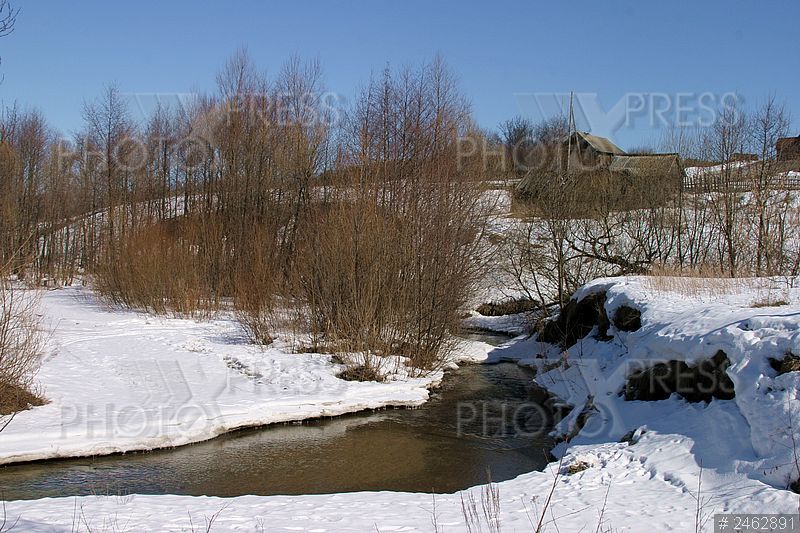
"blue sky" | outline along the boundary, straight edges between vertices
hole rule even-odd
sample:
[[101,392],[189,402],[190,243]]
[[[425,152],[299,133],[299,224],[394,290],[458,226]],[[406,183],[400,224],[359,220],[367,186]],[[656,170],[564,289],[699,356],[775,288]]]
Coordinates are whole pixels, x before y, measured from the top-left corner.
[[[556,96],[541,108],[530,95],[560,94],[573,90],[581,94],[581,102],[599,106],[580,126],[609,136],[626,148],[650,142],[659,134],[660,121],[653,110],[669,104],[688,107],[688,120],[701,117],[701,104],[711,104],[730,92],[739,93],[751,105],[774,93],[793,112],[795,129],[800,115],[799,1],[776,2],[699,0],[694,2],[596,1],[545,2],[523,1],[343,1],[267,2],[247,0],[225,2],[155,1],[122,2],[102,1],[12,0],[21,9],[15,33],[0,40],[1,102],[40,108],[55,127],[68,134],[80,128],[82,103],[95,97],[112,81],[125,93],[182,93],[213,90],[216,71],[237,48],[245,45],[258,65],[268,73],[277,71],[288,55],[321,58],[328,88],[349,98],[387,63],[398,66],[421,63],[440,53],[460,79],[461,88],[472,102],[475,118],[484,127],[495,128],[499,122],[521,112],[537,118],[564,99]],[[643,111],[619,128],[620,109],[603,114],[621,102]]]

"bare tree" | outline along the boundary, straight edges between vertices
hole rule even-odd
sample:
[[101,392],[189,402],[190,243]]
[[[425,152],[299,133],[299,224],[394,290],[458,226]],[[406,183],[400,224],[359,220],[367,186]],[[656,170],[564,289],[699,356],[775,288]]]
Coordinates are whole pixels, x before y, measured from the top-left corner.
[[[17,16],[19,12],[19,8],[15,8],[10,4],[8,0],[0,0],[0,37],[6,36],[13,32],[15,25]],[[2,77],[0,77],[0,82],[2,82]]]
[[718,242],[719,258],[719,269],[727,272],[732,278],[737,275],[741,260],[741,242],[743,235],[742,212],[740,207],[743,191],[742,186],[745,179],[745,166],[736,160],[735,154],[744,152],[747,140],[747,121],[743,112],[735,106],[727,106],[721,110],[714,124],[705,137],[703,145],[704,154],[707,159],[720,162],[719,169],[708,175],[709,186],[715,191],[709,196],[715,225],[722,239]]
[[500,124],[500,131],[501,137],[505,145],[507,155],[512,164],[512,168],[519,177],[524,174],[526,169],[526,161],[528,153],[535,141],[535,125],[530,119],[518,116],[508,120]]
[[[84,106],[84,118],[86,123],[84,164],[89,164],[92,159],[97,165],[92,169],[97,173],[91,176],[96,190],[102,191],[101,204],[107,209],[105,222],[109,246],[113,248],[116,231],[126,231],[128,219],[131,215],[130,208],[131,175],[129,158],[133,146],[132,141],[135,134],[134,125],[130,119],[126,102],[116,85],[109,85],[101,99]],[[122,205],[128,206],[124,209],[116,209]],[[100,206],[92,205],[95,209]]]
[[756,230],[755,275],[775,275],[780,269],[782,251],[785,243],[785,210],[779,207],[788,207],[788,199],[781,201],[781,196],[785,196],[786,192],[781,190],[783,183],[776,183],[776,175],[778,171],[776,159],[776,144],[778,139],[787,135],[790,121],[784,107],[776,102],[772,95],[764,103],[752,116],[749,125],[750,144],[760,159],[748,169],[753,193],[752,208]]
[[0,37],[6,36],[13,31],[17,16],[19,12],[19,8],[15,9],[13,7],[8,0],[0,0]]

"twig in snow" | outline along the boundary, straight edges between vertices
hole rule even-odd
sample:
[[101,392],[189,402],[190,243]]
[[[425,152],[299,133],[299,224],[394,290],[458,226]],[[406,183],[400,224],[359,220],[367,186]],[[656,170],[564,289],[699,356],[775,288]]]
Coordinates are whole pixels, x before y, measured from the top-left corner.
[[703,510],[710,500],[710,498],[703,498],[702,493],[702,476],[703,468],[701,461],[700,470],[698,477],[698,483],[697,494],[695,495],[696,503],[695,528],[695,533],[702,533],[704,530],[707,523],[711,516],[710,514],[704,514]]
[[[434,533],[440,533],[436,504],[436,496],[434,492],[432,492],[433,507],[432,512],[431,520],[432,520],[433,529]],[[377,531],[377,525],[376,528]]]
[[6,429],[6,427],[11,423],[17,414],[18,412],[17,410],[9,415],[6,421],[2,423],[2,418],[0,418],[0,423],[3,425],[0,425],[0,432],[1,432]]
[[560,479],[564,458],[566,454],[565,452],[561,457],[558,464],[550,490],[546,499],[537,524],[534,533],[541,533],[544,520],[547,511],[550,506],[559,478]]
[[607,505],[608,497],[610,491],[611,485],[610,481],[604,497],[603,505],[601,509],[599,518],[597,526],[595,533],[601,533],[601,529],[603,525],[604,516]]
[[[20,519],[19,515],[14,522],[8,525],[8,519],[6,506],[6,502],[4,500],[2,503],[2,517],[0,517],[0,533],[6,533],[14,529],[17,525]],[[0,494],[0,498],[4,498]]]

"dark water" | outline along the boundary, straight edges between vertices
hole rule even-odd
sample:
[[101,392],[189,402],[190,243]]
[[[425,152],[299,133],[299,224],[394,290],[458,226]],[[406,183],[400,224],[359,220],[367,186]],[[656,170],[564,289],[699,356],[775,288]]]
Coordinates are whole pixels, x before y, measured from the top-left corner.
[[434,392],[431,401],[418,409],[392,409],[300,423],[238,431],[206,442],[167,450],[92,458],[41,462],[0,468],[0,490],[5,500],[95,494],[159,493],[220,496],[324,493],[369,490],[453,492],[486,481],[488,468],[494,481],[502,481],[544,466],[553,441],[546,435],[551,427],[550,415],[539,407],[544,401],[543,394],[532,387],[532,373],[509,362],[492,365],[472,365],[448,373],[440,389]]

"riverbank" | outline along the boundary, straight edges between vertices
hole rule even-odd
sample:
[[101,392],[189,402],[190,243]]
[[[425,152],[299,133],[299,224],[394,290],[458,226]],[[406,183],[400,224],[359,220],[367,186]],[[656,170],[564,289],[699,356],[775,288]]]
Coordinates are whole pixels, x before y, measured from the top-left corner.
[[[210,521],[212,532],[259,532],[287,531],[354,532],[377,531],[458,532],[467,531],[461,504],[473,494],[480,507],[482,488],[477,487],[459,493],[441,495],[386,492],[363,492],[323,495],[220,498],[176,496],[97,496],[10,502],[6,503],[6,516],[22,531],[36,533],[87,531],[172,532],[205,531]],[[696,475],[697,469],[691,462],[693,441],[674,435],[653,435],[633,446],[623,442],[576,449],[564,459],[570,464],[579,459],[591,465],[584,471],[558,477],[546,515],[544,531],[572,532],[593,530],[600,521],[614,531],[694,531],[696,511],[695,487],[686,486],[671,474]],[[724,510],[746,513],[797,512],[797,495],[769,487],[745,477],[720,475],[710,469],[704,473],[701,497],[705,503],[703,515]],[[533,531],[553,485],[558,465],[553,464],[544,472],[534,472],[496,485],[498,516],[503,531]],[[681,457],[686,457],[684,470],[677,469]]]
[[[475,359],[512,360],[539,370],[535,381],[574,408],[556,429],[573,437],[568,446],[562,442],[554,452],[565,453],[562,462],[496,485],[497,515],[504,531],[531,531],[543,512],[548,531],[596,530],[633,531],[695,531],[699,523],[710,532],[713,513],[797,513],[799,496],[786,488],[800,477],[797,455],[800,374],[785,362],[800,351],[800,293],[791,280],[710,280],[618,278],[598,280],[580,290],[575,298],[592,304],[570,346],[558,347],[532,339],[518,338],[516,342],[475,351]],[[5,513],[25,531],[74,531],[76,522],[81,530],[189,531],[213,520],[212,531],[467,531],[462,502],[487,497],[486,487],[478,486],[459,493],[443,495],[384,492],[365,492],[309,496],[247,496],[228,499],[174,496],[101,496],[8,502]],[[723,372],[709,371],[713,376],[727,376],[734,387],[732,398],[712,386],[708,401],[694,401],[697,382],[689,381],[657,398],[646,398],[641,388],[632,387],[631,377],[660,364],[680,364],[696,369],[710,360],[718,360]],[[378,393],[378,384],[353,384],[358,390]],[[183,349],[197,357],[219,357],[209,352]],[[224,351],[231,343],[218,342],[213,347]],[[409,387],[411,380],[386,386]],[[428,394],[423,382],[413,389]],[[148,338],[165,335],[154,328]]]
[[[43,328],[49,333],[47,353],[36,379],[47,404],[18,414],[0,436],[0,464],[46,459],[87,456],[165,448],[203,441],[239,428],[338,415],[390,406],[419,406],[429,398],[429,389],[442,379],[441,370],[422,377],[409,377],[401,361],[386,383],[345,381],[335,377],[345,367],[332,361],[330,354],[294,353],[282,339],[265,349],[249,344],[235,320],[220,319],[205,321],[157,317],[140,313],[108,309],[87,288],[75,287],[42,293]],[[478,360],[492,348],[472,341]]]
[[231,432],[201,443],[150,452],[27,463],[0,467],[0,495],[9,500],[106,494],[167,494],[221,497],[318,494],[376,490],[406,492],[456,492],[486,482],[488,469],[494,481],[505,481],[546,466],[555,440],[548,436],[553,424],[551,413],[542,408],[531,370],[510,362],[495,364],[470,364],[448,371],[427,402],[416,408],[389,408],[303,422],[280,424]]

